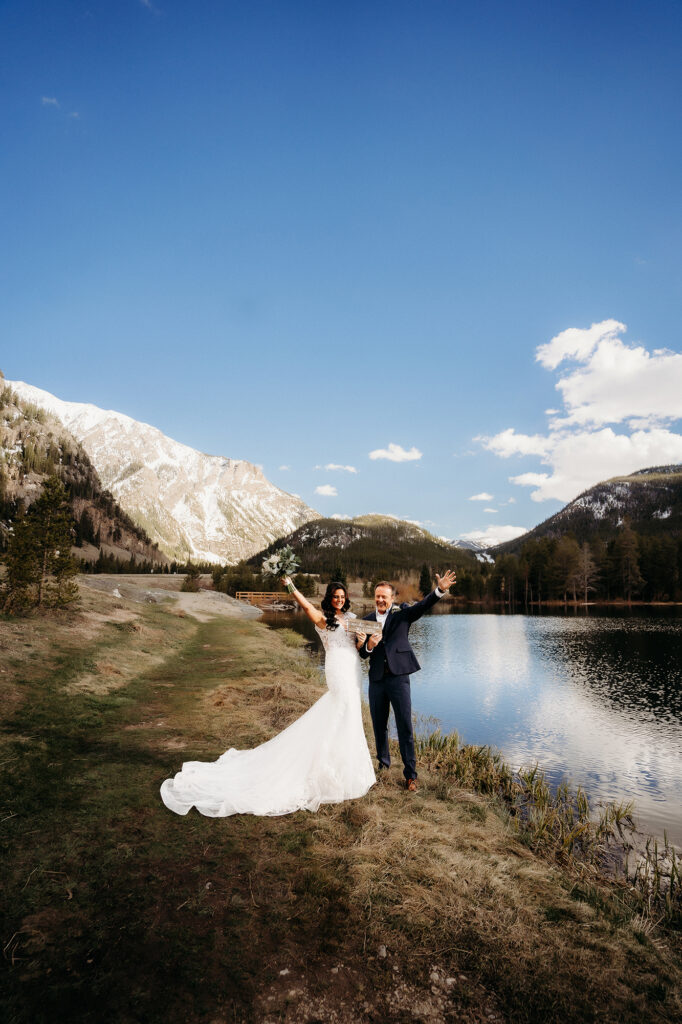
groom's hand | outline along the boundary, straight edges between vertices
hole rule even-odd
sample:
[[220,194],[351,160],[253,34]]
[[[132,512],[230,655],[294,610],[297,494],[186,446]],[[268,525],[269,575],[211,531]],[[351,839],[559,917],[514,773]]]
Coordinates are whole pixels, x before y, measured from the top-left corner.
[[438,588],[445,593],[456,583],[456,572],[453,570],[447,570],[442,578],[436,573],[436,583]]
[[380,641],[380,637],[376,634],[373,633],[367,642],[367,647],[368,651],[372,651],[376,647]]

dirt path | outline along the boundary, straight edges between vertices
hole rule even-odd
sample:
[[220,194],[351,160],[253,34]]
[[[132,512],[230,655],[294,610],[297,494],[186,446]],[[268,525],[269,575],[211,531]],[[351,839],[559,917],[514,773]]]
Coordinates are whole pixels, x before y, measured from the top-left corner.
[[216,616],[231,618],[256,619],[261,615],[260,610],[219,592],[204,590],[195,593],[181,592],[181,580],[162,576],[130,575],[86,575],[80,578],[80,586],[111,595],[114,600],[125,600],[137,603],[152,604],[172,601],[184,612],[203,623]]

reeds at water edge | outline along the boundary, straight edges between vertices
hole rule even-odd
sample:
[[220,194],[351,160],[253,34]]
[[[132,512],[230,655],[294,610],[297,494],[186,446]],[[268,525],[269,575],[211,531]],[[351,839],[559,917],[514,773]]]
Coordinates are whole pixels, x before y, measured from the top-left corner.
[[463,744],[457,732],[445,734],[437,727],[432,732],[416,732],[415,744],[418,757],[428,770],[439,774],[438,795],[447,800],[449,788],[455,785],[496,797],[508,814],[511,826],[532,850],[549,858],[555,858],[589,880],[617,883],[622,889],[622,894],[631,913],[640,915],[642,920],[677,927],[682,925],[682,879],[679,854],[664,835],[663,846],[657,839],[640,835],[635,821],[633,801],[607,803],[599,806],[596,813],[590,806],[588,796],[580,786],[573,790],[565,780],[553,789],[539,764],[514,772],[493,747]]

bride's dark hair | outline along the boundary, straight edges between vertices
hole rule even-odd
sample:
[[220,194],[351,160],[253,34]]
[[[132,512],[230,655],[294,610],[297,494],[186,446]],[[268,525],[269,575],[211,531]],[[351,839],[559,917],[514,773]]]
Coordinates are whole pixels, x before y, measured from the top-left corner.
[[328,584],[323,600],[320,605],[325,615],[328,630],[335,630],[339,624],[337,619],[335,610],[332,605],[332,597],[336,590],[343,590],[345,597],[345,601],[342,610],[345,613],[350,607],[350,602],[347,588],[342,582],[332,582]]

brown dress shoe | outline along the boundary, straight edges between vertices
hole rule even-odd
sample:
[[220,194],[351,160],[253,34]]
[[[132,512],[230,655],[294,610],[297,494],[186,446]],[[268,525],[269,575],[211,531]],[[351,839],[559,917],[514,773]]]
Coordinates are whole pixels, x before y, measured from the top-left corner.
[[408,792],[417,792],[418,788],[416,780],[414,778],[406,780],[406,788]]

